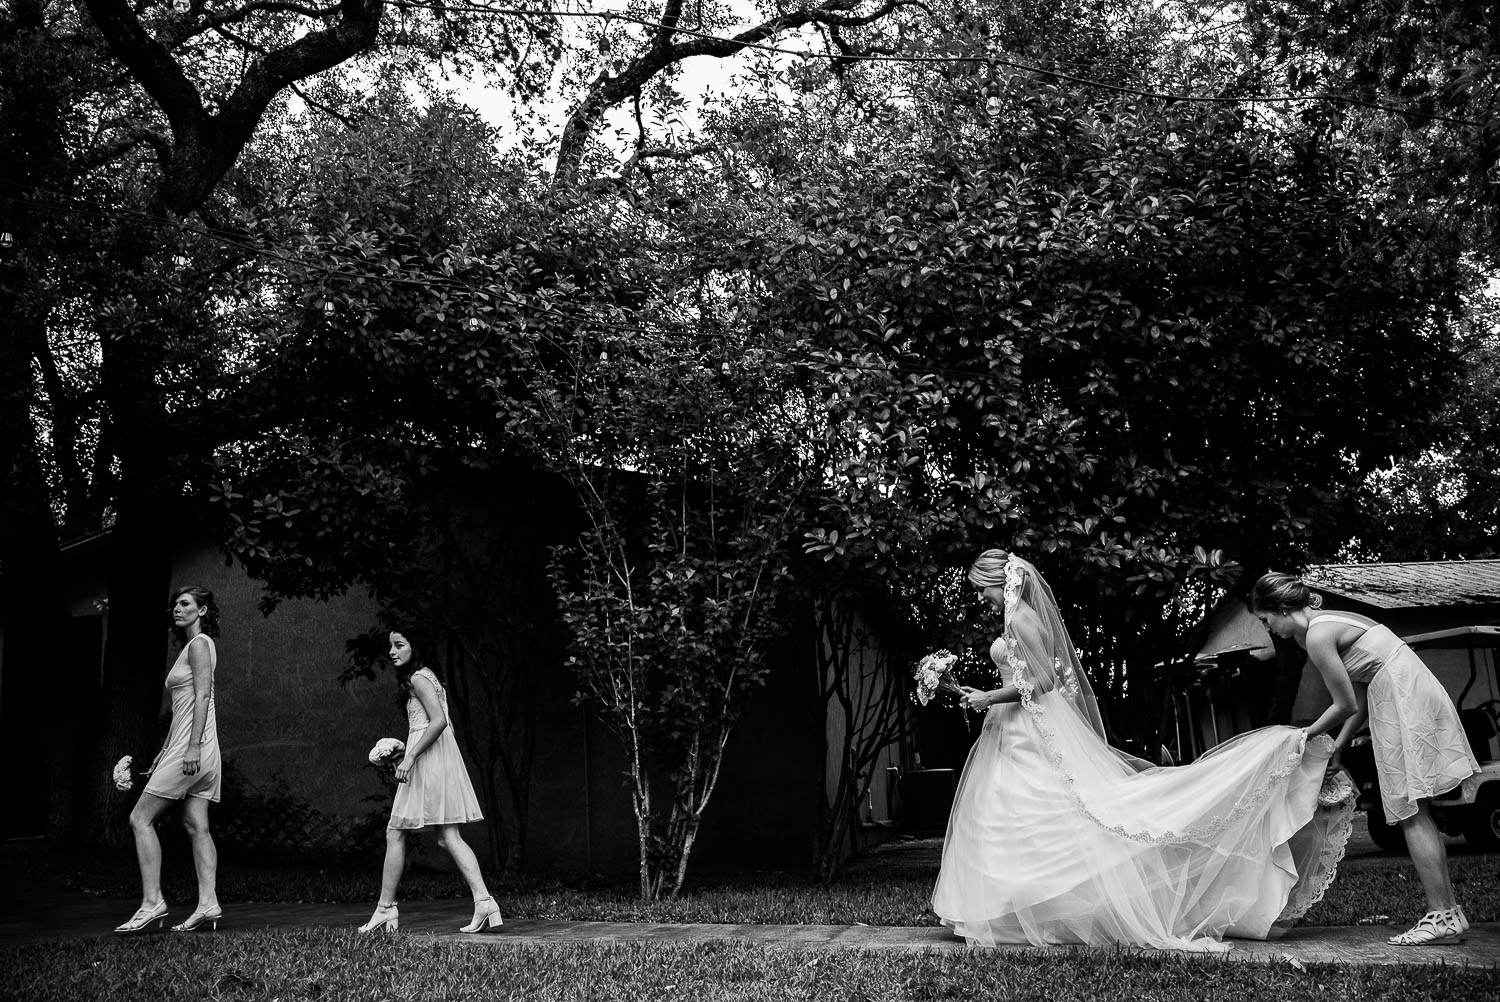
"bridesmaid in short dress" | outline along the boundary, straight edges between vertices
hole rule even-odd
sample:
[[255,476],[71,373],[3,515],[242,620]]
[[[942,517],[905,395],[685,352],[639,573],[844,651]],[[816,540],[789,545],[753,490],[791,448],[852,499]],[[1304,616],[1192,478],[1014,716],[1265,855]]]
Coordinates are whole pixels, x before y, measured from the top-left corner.
[[1429,809],[1430,799],[1459,785],[1479,770],[1451,697],[1421,659],[1387,627],[1357,613],[1321,613],[1321,597],[1291,575],[1272,573],[1260,577],[1252,592],[1253,611],[1271,633],[1296,640],[1316,667],[1347,672],[1355,690],[1356,708],[1339,731],[1330,769],[1337,768],[1339,756],[1368,719],[1384,816],[1399,823],[1427,900],[1428,912],[1410,930],[1390,938],[1391,945],[1424,945],[1462,942],[1470,924],[1456,898],[1443,843]]
[[198,903],[188,919],[171,928],[179,932],[195,931],[206,925],[215,930],[223,914],[216,893],[217,852],[209,830],[208,803],[219,802],[222,772],[214,702],[215,647],[212,638],[218,634],[218,611],[211,591],[193,584],[175,591],[171,608],[173,635],[183,648],[164,680],[173,706],[168,738],[147,772],[151,777],[130,816],[142,882],[142,904],[134,915],[114,931],[123,934],[138,933],[153,925],[160,928],[168,912],[160,886],[161,850],[154,823],[173,802],[182,802],[182,819],[190,840],[198,886]]
[[470,889],[474,907],[472,921],[458,930],[469,934],[502,927],[501,911],[487,889],[477,859],[456,826],[484,818],[454,735],[448,711],[448,694],[434,672],[423,663],[424,649],[413,644],[410,631],[394,631],[389,634],[389,655],[396,668],[398,687],[406,709],[409,728],[404,755],[394,770],[398,784],[389,821],[380,897],[371,919],[358,930],[367,934],[383,927],[394,933],[400,928],[396,894],[404,871],[406,833],[431,828],[436,829],[438,843],[450,854]]

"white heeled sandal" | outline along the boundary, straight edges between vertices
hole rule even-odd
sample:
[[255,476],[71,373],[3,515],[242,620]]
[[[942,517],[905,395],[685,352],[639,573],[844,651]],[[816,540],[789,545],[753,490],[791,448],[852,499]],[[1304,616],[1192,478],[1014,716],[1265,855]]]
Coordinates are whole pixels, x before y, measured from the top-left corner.
[[167,905],[162,901],[153,906],[142,905],[131,918],[114,929],[115,933],[125,935],[140,933],[154,922],[159,929],[167,916]]
[[[474,917],[468,925],[460,927],[459,932],[464,933],[479,933],[489,929],[497,929],[503,927],[503,921],[500,909],[492,897],[486,897],[475,901],[475,908]],[[487,910],[481,906],[485,902],[489,902],[490,906]]]
[[358,928],[358,932],[362,934],[372,933],[384,927],[391,933],[399,932],[399,911],[396,902],[385,903],[379,902],[375,911],[369,921]]
[[211,930],[216,931],[218,923],[223,918],[223,911],[220,906],[216,905],[208,910],[196,910],[183,922],[171,927],[172,932],[191,932],[196,931],[207,925]]

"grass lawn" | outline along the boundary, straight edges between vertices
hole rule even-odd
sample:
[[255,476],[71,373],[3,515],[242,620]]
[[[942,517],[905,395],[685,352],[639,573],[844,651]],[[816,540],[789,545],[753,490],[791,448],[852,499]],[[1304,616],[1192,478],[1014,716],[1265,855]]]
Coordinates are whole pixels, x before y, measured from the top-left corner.
[[1264,965],[1206,958],[1133,956],[1125,952],[906,954],[800,950],[732,944],[569,944],[509,947],[437,943],[413,938],[361,937],[347,931],[295,930],[230,935],[88,940],[0,949],[0,1000],[39,1002],[103,998],[115,1002],[172,1002],[176,1000],[457,1000],[461,999],[594,1000],[680,999],[701,1002],[815,1000],[882,1002],[995,999],[1119,1002],[1237,1002],[1248,999],[1306,1002],[1340,1000],[1462,1000],[1500,997],[1500,971],[1434,966],[1363,967]]
[[[936,865],[885,864],[877,852],[826,886],[794,874],[766,873],[697,881],[680,900],[652,903],[636,901],[632,884],[599,879],[557,880],[527,876],[495,878],[490,885],[507,916],[561,920],[906,925],[936,925],[928,906]],[[1348,925],[1383,914],[1400,925],[1413,920],[1425,910],[1420,887],[1405,857],[1376,857],[1346,861],[1324,900],[1307,915],[1305,925]],[[224,902],[372,902],[378,889],[379,868],[333,869],[258,864],[228,859],[221,861],[219,891]],[[138,877],[132,853],[67,853],[36,845],[14,864],[89,893],[129,898],[139,894]],[[1449,862],[1460,900],[1472,921],[1500,921],[1500,855],[1455,855]],[[411,865],[400,895],[406,900],[458,898],[466,894],[455,872],[428,855],[431,865]],[[164,868],[164,890],[168,901],[189,901],[196,894],[190,865],[182,853],[168,854]]]

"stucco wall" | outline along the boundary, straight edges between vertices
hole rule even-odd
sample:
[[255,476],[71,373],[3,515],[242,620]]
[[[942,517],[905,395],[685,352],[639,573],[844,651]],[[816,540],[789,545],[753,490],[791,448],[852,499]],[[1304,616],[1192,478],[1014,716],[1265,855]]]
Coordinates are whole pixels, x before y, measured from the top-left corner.
[[197,583],[213,589],[221,609],[221,634],[217,641],[216,708],[222,753],[246,781],[265,793],[281,788],[310,802],[319,811],[340,816],[361,816],[373,808],[363,799],[381,788],[365,757],[370,747],[381,736],[405,737],[405,715],[396,707],[393,682],[356,680],[341,686],[338,679],[346,663],[344,641],[371,628],[376,623],[376,605],[358,591],[327,602],[307,600],[284,602],[268,618],[257,610],[261,591],[238,564],[229,565],[210,544],[200,543],[174,552],[174,586]]

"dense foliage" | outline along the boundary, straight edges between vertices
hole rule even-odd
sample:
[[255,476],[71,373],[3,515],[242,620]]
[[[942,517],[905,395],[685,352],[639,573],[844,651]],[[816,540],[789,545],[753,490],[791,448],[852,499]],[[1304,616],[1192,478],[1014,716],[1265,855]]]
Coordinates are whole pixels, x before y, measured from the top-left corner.
[[[175,515],[208,506],[226,548],[266,585],[266,604],[369,588],[392,620],[418,616],[444,635],[483,786],[506,802],[493,842],[512,865],[524,844],[535,705],[545,675],[572,657],[579,695],[625,742],[641,842],[643,894],[679,888],[729,730],[765,674],[764,643],[811,614],[820,706],[844,704],[845,744],[818,855],[836,860],[879,750],[906,732],[889,680],[920,643],[977,637],[948,604],[923,606],[979,548],[1002,545],[1033,555],[1060,591],[1120,741],[1154,750],[1161,696],[1205,606],[1248,572],[1338,554],[1477,556],[1493,543],[1493,338],[1482,278],[1493,257],[1494,75],[1481,4],[1361,15],[1334,3],[1251,4],[1243,21],[1102,0],[986,6],[831,1],[737,27],[729,10],[668,0],[633,21],[413,7],[350,1],[320,12],[256,2],[234,10],[22,1],[0,21],[8,202],[0,306],[19,323],[4,360],[7,469],[30,490],[7,502],[3,560],[11,611],[43,580],[52,625],[67,620],[55,574],[58,537],[110,527],[110,620],[95,762],[110,760],[149,731],[159,680],[151,658]],[[442,91],[448,70],[490,73],[514,102],[514,130],[494,129]],[[728,96],[689,107],[678,89],[684,60],[736,56],[743,74]],[[851,694],[840,656],[857,632],[849,607],[867,616],[887,689]],[[831,58],[790,61],[752,46],[788,41],[802,28]],[[552,78],[573,102],[554,134],[536,126]]]

